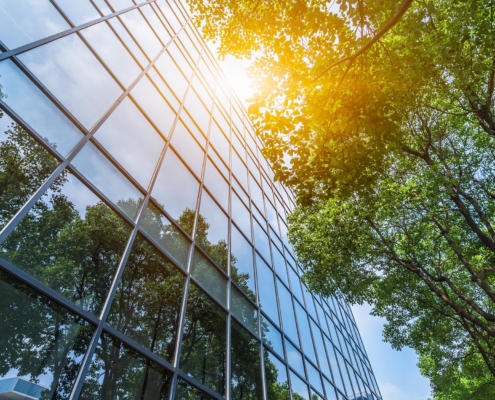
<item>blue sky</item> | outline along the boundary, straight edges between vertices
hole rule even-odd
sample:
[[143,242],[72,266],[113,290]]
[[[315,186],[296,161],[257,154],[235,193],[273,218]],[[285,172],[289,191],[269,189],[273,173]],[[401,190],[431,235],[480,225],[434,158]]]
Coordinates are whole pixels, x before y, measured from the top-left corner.
[[[394,350],[389,344],[382,341],[382,333],[385,320],[381,318],[370,316],[371,307],[367,305],[352,307],[364,343],[384,400],[427,400],[430,395],[429,381],[421,375],[417,366],[417,357],[414,351],[407,348],[400,351]],[[247,105],[245,100],[253,95],[245,70],[250,63],[249,61],[240,61],[230,56],[220,63],[224,72],[240,99]],[[212,45],[212,51],[216,50]]]

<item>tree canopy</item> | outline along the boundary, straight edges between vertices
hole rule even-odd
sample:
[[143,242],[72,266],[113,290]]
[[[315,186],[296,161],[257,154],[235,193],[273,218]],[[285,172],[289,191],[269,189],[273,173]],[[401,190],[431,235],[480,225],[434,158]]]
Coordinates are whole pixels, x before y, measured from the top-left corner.
[[495,126],[493,98],[495,69],[494,1],[462,0],[417,0],[413,1],[335,0],[209,1],[189,0],[197,22],[208,38],[219,40],[219,54],[253,58],[252,73],[257,86],[249,110],[265,146],[264,153],[275,169],[275,177],[292,187],[299,203],[290,218],[289,234],[311,289],[326,295],[338,293],[351,303],[371,302],[375,314],[388,319],[384,336],[396,349],[407,345],[418,351],[421,371],[430,378],[437,399],[491,399],[495,393],[495,173]]

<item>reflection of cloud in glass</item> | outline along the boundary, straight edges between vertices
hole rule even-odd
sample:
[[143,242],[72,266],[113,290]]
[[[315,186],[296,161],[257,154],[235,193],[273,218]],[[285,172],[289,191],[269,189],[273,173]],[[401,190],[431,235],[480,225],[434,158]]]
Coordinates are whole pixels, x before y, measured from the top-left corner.
[[20,55],[19,57],[26,65],[68,109],[85,126],[89,129],[108,109],[121,93],[122,91],[104,68],[75,33]]

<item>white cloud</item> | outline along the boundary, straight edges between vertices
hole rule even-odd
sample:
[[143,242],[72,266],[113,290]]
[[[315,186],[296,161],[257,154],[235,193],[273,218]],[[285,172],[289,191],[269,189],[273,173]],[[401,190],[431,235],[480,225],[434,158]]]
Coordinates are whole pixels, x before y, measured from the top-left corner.
[[378,381],[378,384],[380,388],[383,400],[425,400],[428,398],[423,395],[415,391],[413,392],[407,392],[392,383],[388,382],[384,382]]

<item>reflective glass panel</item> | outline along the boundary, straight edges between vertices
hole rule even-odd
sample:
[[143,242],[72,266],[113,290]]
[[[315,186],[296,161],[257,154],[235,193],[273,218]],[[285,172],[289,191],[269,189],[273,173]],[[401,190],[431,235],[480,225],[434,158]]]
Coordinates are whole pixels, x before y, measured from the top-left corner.
[[303,350],[306,355],[310,358],[310,360],[316,363],[316,356],[313,345],[311,333],[308,321],[308,316],[304,310],[297,301],[294,302],[298,323],[299,331],[302,343]]
[[[185,268],[188,256],[190,242],[151,202],[147,206],[140,227],[145,232],[168,254],[177,261],[177,262],[181,267]],[[194,212],[183,214],[184,225],[191,224],[192,226],[194,219]]]
[[191,88],[188,92],[185,103],[185,107],[186,109],[204,133],[208,131],[210,117],[209,113],[195,92]]
[[[112,18],[107,20],[115,31],[125,44],[130,51],[136,58],[139,63],[143,68],[147,66],[150,63],[141,49],[136,43],[122,23],[118,18]],[[100,0],[98,1],[105,2],[105,0]]]
[[[286,269],[289,271],[292,292],[303,305],[304,303],[304,299],[303,294],[301,288],[300,278],[299,277],[291,267],[290,266]],[[275,250],[274,252],[275,254],[279,251]]]
[[317,320],[316,310],[315,308],[312,294],[309,291],[304,283],[302,285],[302,289],[305,295],[306,304],[306,308],[309,314],[316,320]]
[[293,397],[294,399],[297,394],[297,400],[309,400],[309,394],[307,384],[304,382],[296,375],[291,371],[290,374],[291,384],[291,388],[293,393]]
[[147,188],[164,145],[164,141],[161,137],[129,98],[125,98],[98,130],[94,136],[97,141],[104,146],[107,151],[134,177],[143,188]]
[[229,164],[229,153],[230,145],[227,139],[221,131],[216,122],[214,120],[211,125],[210,134],[210,142],[218,153],[227,166]]
[[267,400],[289,400],[290,398],[289,385],[287,377],[287,370],[285,364],[280,361],[277,357],[265,349],[264,357],[267,392]]
[[250,179],[250,188],[252,201],[256,204],[261,213],[264,214],[263,209],[264,211],[263,196],[262,191],[259,185],[252,179]]
[[324,393],[322,384],[321,380],[321,376],[317,369],[310,363],[306,361],[306,367],[308,375],[308,379],[311,385],[320,393]]
[[275,271],[281,279],[286,285],[289,285],[285,260],[283,256],[278,249],[274,248],[273,249],[273,259],[275,270]]
[[128,225],[76,178],[65,170],[0,246],[0,257],[4,258],[88,311],[98,314],[107,296],[116,269],[120,261],[130,233]]
[[88,130],[110,107],[122,92],[122,90],[76,34],[72,34],[17,56],[37,77]]
[[263,399],[262,388],[260,345],[259,341],[255,338],[239,324],[235,321],[232,321],[231,338],[231,399]]
[[258,336],[258,315],[257,310],[253,304],[233,285],[231,288],[231,308],[232,314],[257,336]]
[[93,144],[87,143],[73,160],[72,165],[80,172],[98,189],[113,202],[132,219],[134,219],[144,196],[123,175],[104,155],[99,152]]
[[48,0],[26,0],[22,1],[0,0],[0,39],[8,48],[13,49],[33,41],[47,37],[70,28],[68,24]]
[[282,335],[278,329],[273,325],[265,318],[261,315],[261,324],[262,338],[264,343],[274,351],[281,357],[283,358],[284,354],[282,340]]
[[200,291],[192,282],[189,290],[179,367],[185,372],[223,396],[225,392],[226,366],[226,314]]
[[[10,107],[33,129],[48,143],[63,155],[66,155],[82,137],[82,134],[56,106],[16,67],[12,61],[8,60],[0,62],[0,83],[1,87],[0,91],[6,96],[1,99]],[[8,117],[4,116],[4,121]],[[3,136],[4,131],[0,132]]]
[[[95,49],[102,59],[124,86],[127,87],[136,79],[141,72],[141,69],[126,48],[125,48],[106,22],[102,22],[81,31],[81,33],[93,48]],[[68,4],[72,4],[72,0],[64,0]],[[87,4],[91,4],[86,0],[79,0]]]
[[191,173],[184,165],[173,151],[169,149],[166,154],[161,167],[152,191],[152,195],[157,201],[184,229],[191,236],[197,201],[199,187],[199,183]]
[[86,0],[57,0],[57,3],[63,11],[69,18],[75,26],[100,18],[101,16],[98,12],[90,2]]
[[185,127],[182,122],[179,120],[172,136],[171,143],[174,148],[196,175],[197,177],[201,177],[204,157],[204,151]]
[[156,57],[163,46],[162,45],[155,34],[151,29],[147,22],[139,11],[135,9],[135,10],[125,13],[119,16],[120,20],[125,24],[134,38],[135,38],[150,60],[152,60]]
[[227,217],[220,208],[207,193],[203,191],[201,199],[200,213],[198,219],[196,234],[196,243],[206,251],[215,262],[227,273],[228,249],[228,221]]
[[287,361],[290,367],[297,371],[301,376],[305,376],[304,363],[302,354],[289,342],[286,340],[285,344],[286,344]]
[[107,322],[126,335],[169,362],[173,361],[174,352],[181,309],[184,286],[184,277],[176,268],[142,237],[138,236],[135,241],[124,270]]
[[279,318],[278,314],[276,293],[275,291],[274,276],[272,271],[264,261],[256,254],[256,262],[258,285],[259,300],[262,311],[268,315],[278,326],[279,322]]
[[310,319],[310,323],[316,349],[317,356],[319,361],[320,370],[329,377],[331,377],[331,375],[327,358],[320,328]]
[[144,6],[139,8],[141,12],[142,12],[149,23],[155,32],[159,37],[164,45],[169,41],[171,37],[165,28],[158,16],[155,12],[151,6]]
[[253,251],[252,247],[235,227],[236,226],[231,226],[231,274],[232,278],[253,301],[256,301],[256,294],[254,272],[254,268]]
[[146,75],[144,76],[132,91],[131,94],[137,101],[144,112],[151,120],[165,138],[168,138],[169,133],[175,119],[176,115],[162,97]]
[[268,235],[266,233],[256,221],[253,225],[254,231],[255,244],[256,248],[268,263],[271,263],[270,250]]
[[169,85],[180,101],[183,97],[185,92],[188,85],[188,82],[177,66],[172,59],[168,52],[164,52],[156,62],[155,64],[160,74],[168,85]]
[[324,378],[323,380],[325,389],[326,395],[327,400],[339,400],[337,396],[335,388],[328,380]]
[[298,337],[296,324],[293,307],[292,306],[292,299],[290,293],[281,282],[282,281],[277,280],[278,286],[277,284],[279,300],[281,305],[280,310],[282,316],[283,328],[284,333],[290,337],[295,343],[299,345],[299,341]]
[[[0,319],[2,323],[0,338],[0,381],[4,393],[7,386],[15,390],[19,386],[42,399],[64,398],[68,397],[91,337],[93,329],[90,325],[60,306],[0,270]],[[16,398],[21,398],[18,394],[10,392]]]
[[178,110],[180,106],[179,102],[172,91],[169,86],[167,86],[160,75],[157,71],[155,67],[152,67],[148,72],[149,77],[159,90],[166,100],[171,106],[174,111]]
[[328,339],[323,335],[327,351],[329,363],[331,368],[333,377],[333,381],[337,388],[341,391],[345,393],[345,391],[340,373],[339,367],[335,353],[334,347]]
[[217,202],[221,205],[225,212],[228,212],[229,194],[229,186],[226,180],[222,176],[210,160],[208,159],[206,164],[206,168],[204,178],[204,184],[213,195]]
[[250,214],[248,209],[242,202],[239,198],[236,193],[232,192],[232,217],[237,225],[248,239],[251,239],[251,221]]
[[57,161],[23,129],[5,114],[0,119],[0,229],[4,227],[16,213],[51,174],[58,165]]
[[191,385],[182,379],[178,378],[175,396],[175,400],[213,400],[213,398],[200,390]]
[[196,249],[195,248],[192,266],[192,275],[206,291],[220,303],[226,307],[227,281],[226,277],[219,272],[217,268],[208,261],[207,258],[202,255],[201,252]]
[[87,374],[79,399],[86,400],[99,399],[103,400],[126,399],[159,400],[166,399],[169,393],[172,375],[139,354],[105,332],[101,337]]

